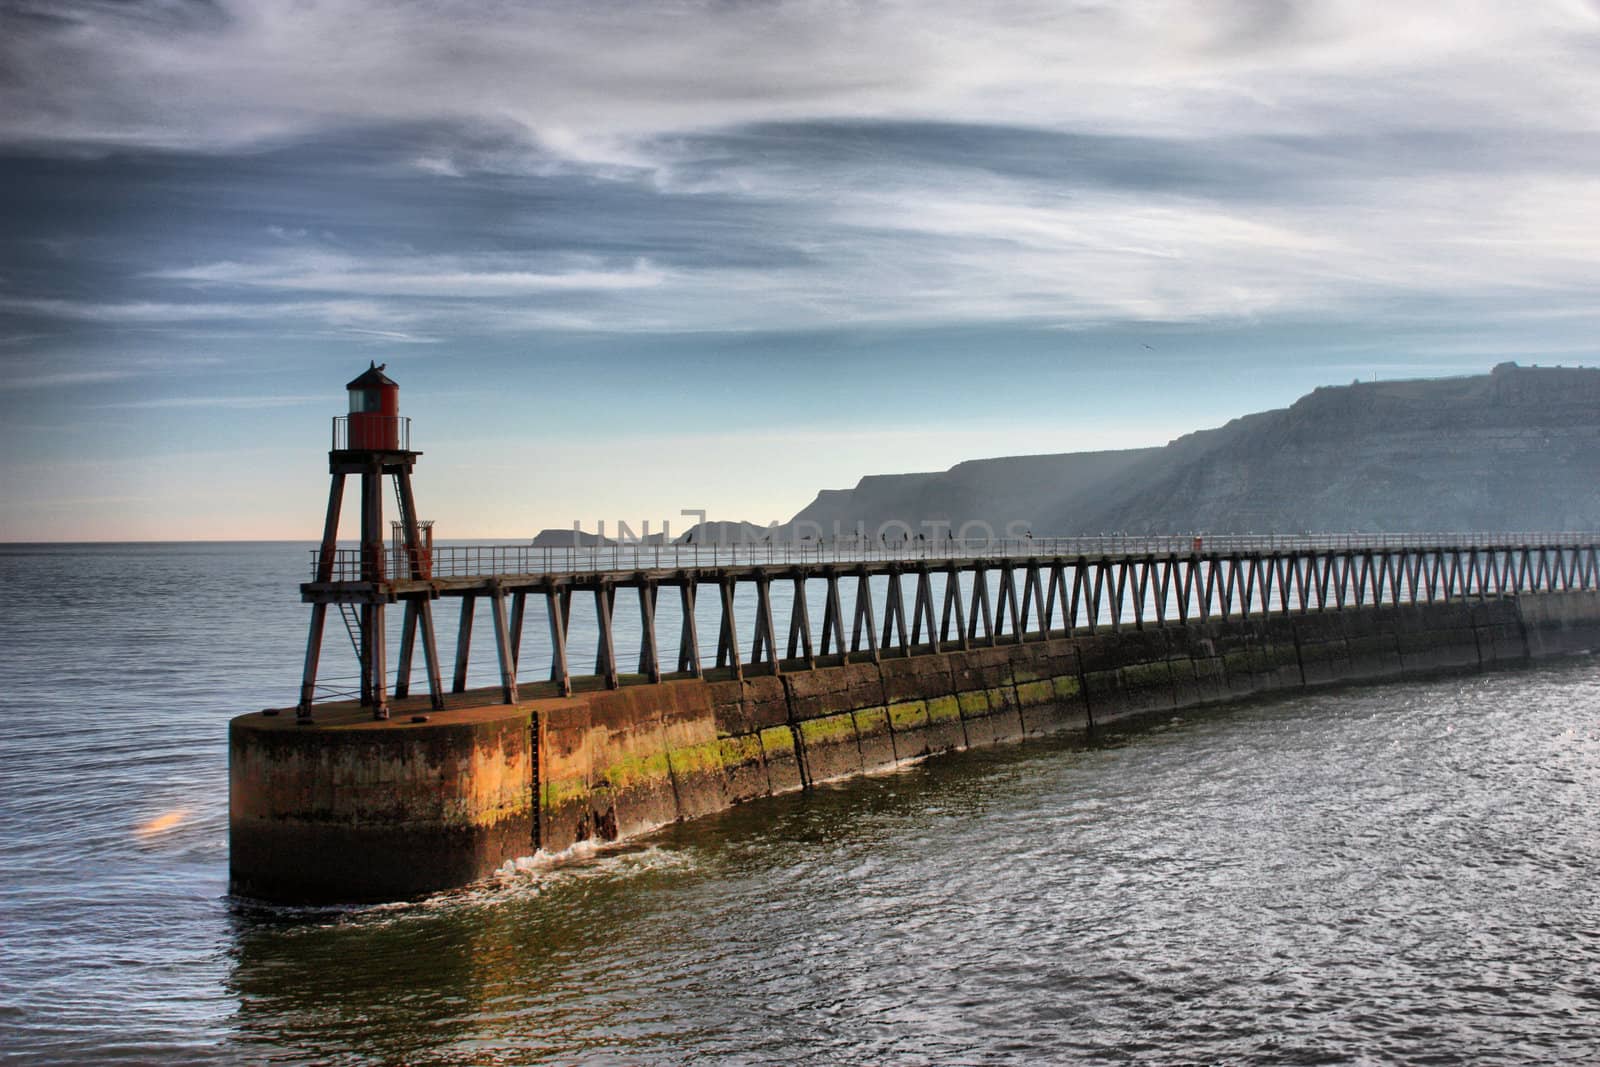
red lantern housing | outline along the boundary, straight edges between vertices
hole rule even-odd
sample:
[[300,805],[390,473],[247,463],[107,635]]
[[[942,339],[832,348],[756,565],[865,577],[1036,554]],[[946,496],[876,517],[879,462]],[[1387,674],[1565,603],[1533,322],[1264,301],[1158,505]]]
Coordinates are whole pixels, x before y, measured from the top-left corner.
[[348,448],[352,450],[395,451],[400,449],[400,423],[397,384],[383,373],[383,368],[373,363],[368,370],[348,384],[349,404]]

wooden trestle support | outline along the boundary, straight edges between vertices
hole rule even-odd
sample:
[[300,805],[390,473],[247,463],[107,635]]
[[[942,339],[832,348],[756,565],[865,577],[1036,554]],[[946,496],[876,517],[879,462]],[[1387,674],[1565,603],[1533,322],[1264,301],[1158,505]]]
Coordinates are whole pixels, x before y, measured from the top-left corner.
[[[1246,552],[898,560],[641,570],[431,577],[418,564],[417,531],[408,478],[415,453],[388,453],[383,458],[335,459],[333,488],[316,581],[301,588],[314,607],[299,714],[309,717],[327,603],[356,601],[361,605],[362,700],[385,715],[383,604],[399,598],[406,606],[394,694],[407,695],[414,643],[420,629],[434,708],[444,706],[431,615],[431,599],[441,595],[463,598],[451,691],[466,691],[475,602],[488,597],[493,615],[503,702],[517,703],[519,663],[528,596],[543,598],[549,627],[550,681],[562,696],[574,691],[568,637],[575,593],[593,593],[598,634],[592,685],[616,688],[624,683],[613,619],[618,589],[638,591],[639,680],[658,683],[664,676],[656,623],[659,590],[676,586],[682,623],[675,666],[678,678],[704,675],[695,606],[701,588],[715,587],[720,612],[713,668],[740,679],[752,672],[775,674],[841,662],[1032,641],[1075,631],[1093,632],[1244,616],[1301,614],[1356,607],[1600,588],[1600,549],[1594,543],[1453,545]],[[362,582],[337,581],[331,565],[342,479],[359,472],[363,481]],[[408,548],[409,574],[383,576],[379,482],[385,473],[396,477]],[[742,652],[735,607],[741,587],[754,587],[754,616],[748,658]],[[775,624],[773,584],[793,582],[784,647]],[[814,580],[825,584],[820,632],[814,641],[807,585]],[[903,591],[907,580],[914,583],[909,621]]]
[[[403,604],[402,641],[395,697],[406,697],[415,637],[421,631],[425,665],[433,708],[442,710],[444,703],[432,609],[438,590],[429,583],[429,560],[422,544],[410,477],[419,452],[400,450],[337,450],[330,452],[331,487],[314,582],[302,587],[302,598],[313,604],[297,716],[302,722],[311,720],[328,605],[355,612],[351,635],[360,668],[360,704],[372,707],[375,719],[389,718],[385,640],[385,605],[399,599]],[[361,527],[360,548],[352,555],[337,549],[337,537],[346,480],[351,474],[360,476]],[[392,574],[383,534],[383,479],[393,477],[406,551],[397,559],[401,573]]]

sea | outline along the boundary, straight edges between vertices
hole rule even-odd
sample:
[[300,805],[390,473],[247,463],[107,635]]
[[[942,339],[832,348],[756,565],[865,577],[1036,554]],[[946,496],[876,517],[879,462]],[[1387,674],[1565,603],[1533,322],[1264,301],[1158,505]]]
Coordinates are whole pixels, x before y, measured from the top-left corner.
[[[236,714],[295,702],[308,615],[295,586],[306,578],[309,544],[0,545],[0,1062],[175,1064],[1572,1064],[1600,1062],[1600,663],[1583,656],[1522,668],[1296,694],[1178,713],[1086,738],[1061,737],[932,758],[905,769],[748,804],[614,847],[526,859],[482,884],[416,901],[346,909],[283,909],[228,893],[226,723]],[[479,656],[474,682],[494,681],[493,656]]]

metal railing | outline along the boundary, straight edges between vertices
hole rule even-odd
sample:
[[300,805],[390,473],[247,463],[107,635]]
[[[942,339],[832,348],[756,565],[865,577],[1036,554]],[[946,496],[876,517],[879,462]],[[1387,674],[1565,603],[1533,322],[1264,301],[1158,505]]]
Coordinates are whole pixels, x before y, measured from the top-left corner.
[[[901,560],[911,562],[957,559],[993,560],[1063,556],[1131,556],[1371,550],[1414,548],[1530,547],[1587,544],[1600,540],[1596,532],[1422,533],[1345,533],[1182,535],[1125,535],[975,540],[945,539],[873,540],[861,538],[815,541],[776,540],[758,543],[708,544],[680,543],[617,543],[600,545],[536,546],[530,544],[434,545],[426,560],[417,560],[420,578],[451,578],[794,564],[842,564]],[[406,548],[392,546],[366,558],[359,548],[336,548],[328,572],[332,581],[405,580],[413,576],[413,562]],[[324,558],[321,548],[311,550],[311,575],[317,581]]]
[[[332,418],[331,449],[335,451],[358,450],[393,451],[410,451],[410,418],[403,416],[389,416],[365,413],[337,416]],[[351,419],[356,420],[354,444],[351,435]]]

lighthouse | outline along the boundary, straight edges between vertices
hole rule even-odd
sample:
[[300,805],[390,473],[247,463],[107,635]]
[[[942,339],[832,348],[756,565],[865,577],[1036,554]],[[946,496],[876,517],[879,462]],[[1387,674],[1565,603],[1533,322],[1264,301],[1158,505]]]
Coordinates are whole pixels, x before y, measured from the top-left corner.
[[[302,586],[302,599],[313,606],[297,718],[310,725],[329,605],[336,606],[350,635],[360,672],[360,702],[378,719],[389,718],[385,640],[385,606],[403,602],[405,653],[420,628],[433,708],[444,707],[431,606],[437,591],[429,581],[429,555],[423,549],[410,478],[419,453],[410,448],[410,420],[399,413],[399,386],[375,363],[348,384],[349,414],[334,417],[329,461],[331,486],[322,538],[313,566],[313,581]],[[338,531],[347,480],[359,477],[360,541],[357,550],[339,548]],[[392,478],[400,512],[396,522],[403,539],[403,551],[388,553],[384,543],[384,478]]]

